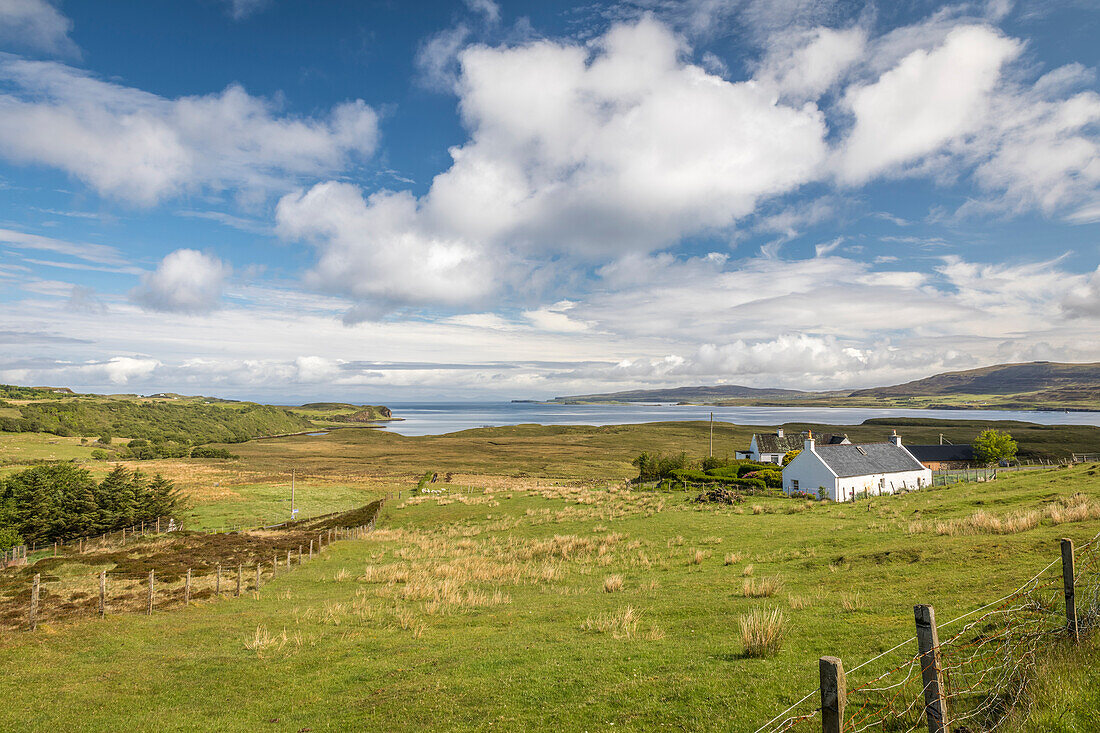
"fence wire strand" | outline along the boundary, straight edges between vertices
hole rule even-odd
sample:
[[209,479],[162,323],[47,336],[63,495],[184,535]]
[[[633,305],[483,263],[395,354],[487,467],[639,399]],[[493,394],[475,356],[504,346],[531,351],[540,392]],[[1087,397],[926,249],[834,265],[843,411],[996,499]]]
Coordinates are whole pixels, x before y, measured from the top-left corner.
[[[1026,705],[1025,688],[1030,675],[1042,652],[1068,636],[1061,558],[1052,561],[1013,592],[937,626],[940,632],[949,631],[951,635],[940,639],[939,648],[948,720],[955,730],[995,731],[1006,721],[1009,713]],[[922,731],[925,702],[921,659],[914,636],[848,670],[847,704],[842,729],[856,733],[870,731]],[[1075,548],[1075,592],[1078,632],[1083,635],[1100,627],[1100,533]],[[813,730],[811,723],[821,711],[806,704],[820,691],[814,690],[757,729],[754,733],[779,733],[792,730]],[[853,684],[855,672],[909,645],[913,656],[904,656],[875,677]],[[960,622],[966,622],[954,632],[950,629]],[[1058,565],[1058,573],[1049,572]]]

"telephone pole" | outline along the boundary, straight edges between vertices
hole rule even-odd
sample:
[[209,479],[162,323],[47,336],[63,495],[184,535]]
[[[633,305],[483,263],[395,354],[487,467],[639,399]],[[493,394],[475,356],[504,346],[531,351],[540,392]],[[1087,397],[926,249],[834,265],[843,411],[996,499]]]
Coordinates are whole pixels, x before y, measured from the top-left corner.
[[713,457],[713,412],[710,412],[710,427],[709,450],[709,457]]
[[291,501],[291,520],[295,519],[297,511],[295,507],[295,475],[293,469],[292,471]]

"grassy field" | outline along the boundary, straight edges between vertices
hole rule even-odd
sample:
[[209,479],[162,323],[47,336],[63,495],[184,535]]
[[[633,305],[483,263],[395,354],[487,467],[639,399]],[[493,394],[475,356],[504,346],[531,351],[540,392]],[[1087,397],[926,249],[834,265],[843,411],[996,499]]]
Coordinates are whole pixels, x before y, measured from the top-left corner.
[[[454,473],[446,494],[389,502],[374,536],[336,544],[322,558],[238,601],[208,602],[183,611],[83,621],[30,633],[0,634],[0,664],[10,703],[0,707],[2,729],[66,729],[383,730],[676,729],[750,731],[817,686],[817,657],[838,654],[850,667],[911,636],[913,603],[932,602],[942,620],[970,611],[1016,587],[1056,557],[1059,536],[1085,541],[1100,530],[1100,473],[1096,465],[1012,475],[991,483],[969,484],[841,506],[758,496],[732,508],[698,505],[685,495],[621,490],[630,454],[662,437],[670,448],[700,435],[700,428],[681,424],[607,429],[518,429],[409,440],[367,431],[346,431],[323,438],[266,440],[241,446],[240,471],[239,499],[210,497],[210,518],[221,503],[278,501],[278,491],[255,477],[296,467],[320,500],[343,501],[344,492],[369,480],[411,480],[427,468]],[[779,609],[786,619],[781,650],[763,659],[745,656],[738,621],[755,609]],[[1073,706],[1042,730],[1091,730],[1087,710]],[[975,512],[1036,517],[995,535]],[[1054,525],[1051,509],[1075,501],[1089,507],[1084,520]],[[1051,659],[1052,672],[1092,680],[1073,660]]]
[[91,440],[82,445],[80,437],[63,437],[42,433],[0,433],[0,471],[4,470],[5,466],[13,466],[22,467],[29,463],[36,461],[76,460],[90,462],[92,450],[96,449]]

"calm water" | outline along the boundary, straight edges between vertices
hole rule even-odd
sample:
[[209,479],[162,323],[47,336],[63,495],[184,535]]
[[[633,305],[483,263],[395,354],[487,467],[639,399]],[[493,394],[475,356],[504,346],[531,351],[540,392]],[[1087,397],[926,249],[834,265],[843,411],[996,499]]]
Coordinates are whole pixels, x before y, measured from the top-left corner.
[[713,410],[716,420],[738,424],[769,426],[791,422],[806,422],[826,424],[858,424],[869,418],[908,417],[972,420],[1016,420],[1044,424],[1071,424],[1100,425],[1100,412],[1040,412],[981,410],[964,410],[763,407],[712,407],[666,405],[569,405],[492,402],[488,403],[388,403],[395,416],[406,419],[383,425],[386,430],[409,436],[440,434],[481,427],[535,423],[545,425],[604,425],[671,421],[706,420]]

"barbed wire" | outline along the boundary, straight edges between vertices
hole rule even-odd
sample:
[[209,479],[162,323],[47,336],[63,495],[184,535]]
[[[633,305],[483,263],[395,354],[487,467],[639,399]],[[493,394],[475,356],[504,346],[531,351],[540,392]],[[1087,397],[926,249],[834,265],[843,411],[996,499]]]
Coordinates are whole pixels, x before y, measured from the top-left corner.
[[[1027,681],[1043,650],[1056,640],[1067,638],[1067,625],[1062,574],[1049,572],[1062,561],[1058,557],[1011,593],[937,626],[941,632],[962,621],[964,625],[938,644],[948,718],[952,725],[970,724],[988,731],[996,730],[1007,718],[1008,713],[1024,704]],[[903,657],[879,675],[848,688],[844,729],[856,733],[869,730],[919,731],[926,701],[920,653]],[[1100,626],[1100,533],[1076,548],[1074,577],[1078,633],[1086,633]],[[764,724],[753,733],[777,733],[807,727],[820,710],[796,711],[820,691],[815,689]],[[917,641],[915,635],[846,671],[847,676]]]

